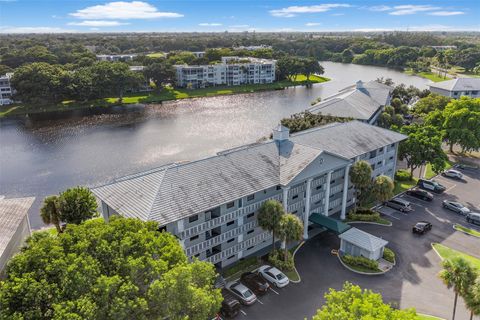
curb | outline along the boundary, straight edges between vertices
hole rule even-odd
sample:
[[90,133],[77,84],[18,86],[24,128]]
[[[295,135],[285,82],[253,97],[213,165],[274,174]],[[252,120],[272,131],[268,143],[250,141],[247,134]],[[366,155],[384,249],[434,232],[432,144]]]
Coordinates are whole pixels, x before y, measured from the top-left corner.
[[296,273],[298,276],[299,280],[293,281],[294,280],[290,280],[290,282],[297,284],[301,282],[301,277],[297,269],[296,270],[295,261],[295,256],[297,252],[305,243],[305,241],[302,241],[297,247],[293,253],[292,256],[292,258],[294,262],[294,269]]
[[430,244],[432,248],[437,255],[440,259],[442,261],[446,260],[439,254],[439,253],[433,245],[435,244],[439,244],[437,243],[432,243]]
[[[340,262],[344,267],[352,272],[363,275],[372,276],[376,276],[385,274],[393,269],[393,268],[386,271],[384,271],[373,273],[369,273],[358,271],[350,267],[344,263],[339,255],[337,255],[337,257]],[[395,263],[394,264],[395,266]]]
[[459,224],[453,224],[452,228],[456,231],[466,234],[468,236],[477,237],[475,238],[480,238],[480,236],[479,236],[472,234],[471,234],[460,229],[456,229],[455,226],[458,226],[456,225],[466,228],[468,228],[464,226]]

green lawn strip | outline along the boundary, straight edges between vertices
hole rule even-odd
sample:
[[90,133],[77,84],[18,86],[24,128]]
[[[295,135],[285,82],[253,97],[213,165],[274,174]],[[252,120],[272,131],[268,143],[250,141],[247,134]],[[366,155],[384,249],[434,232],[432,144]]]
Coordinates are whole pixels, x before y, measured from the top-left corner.
[[449,259],[455,257],[461,257],[470,262],[474,266],[478,269],[480,270],[480,259],[477,258],[467,254],[460,251],[455,250],[441,244],[435,243],[432,244],[432,245],[440,256],[444,259]]
[[223,277],[228,278],[234,279],[240,277],[242,273],[251,271],[261,266],[261,264],[258,260],[257,257],[250,257],[245,259],[241,260],[230,267],[225,269],[222,273]]
[[433,316],[428,315],[420,314],[417,313],[417,320],[445,320],[445,319]]
[[[430,163],[427,163],[425,168],[425,172],[424,176],[426,179],[430,179],[437,175],[434,171],[433,173],[432,167]],[[452,161],[448,160],[445,163],[445,170],[450,169],[453,165],[454,164]]]
[[458,224],[455,224],[454,227],[455,230],[464,232],[469,234],[473,236],[480,237],[480,232],[477,231],[463,226]]
[[428,79],[434,82],[439,82],[449,80],[453,79],[452,78],[447,76],[448,77],[439,76],[438,74],[431,72],[419,72],[417,73],[412,70],[406,70],[405,73],[411,75],[415,75],[424,78]]
[[405,191],[413,187],[417,184],[418,179],[417,178],[413,178],[413,180],[407,181],[394,181],[394,192],[393,190],[394,195],[396,195]]
[[154,58],[160,58],[165,56],[165,53],[161,52],[157,52],[155,53],[151,53],[146,55],[147,57]]

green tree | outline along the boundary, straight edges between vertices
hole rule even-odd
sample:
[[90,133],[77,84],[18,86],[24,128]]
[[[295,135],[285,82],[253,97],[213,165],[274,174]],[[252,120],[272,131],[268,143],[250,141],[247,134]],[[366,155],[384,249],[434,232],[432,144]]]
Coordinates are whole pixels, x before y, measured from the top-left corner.
[[278,233],[285,243],[284,254],[284,259],[286,263],[288,259],[288,243],[292,241],[301,241],[303,234],[303,229],[304,227],[302,222],[299,217],[293,214],[285,214],[280,217]]
[[164,84],[172,82],[175,76],[175,70],[169,62],[164,59],[160,62],[156,62],[146,66],[144,70],[144,74],[146,79],[151,79],[155,83],[157,90],[161,90]]
[[480,274],[476,279],[474,283],[472,284],[468,290],[466,295],[464,297],[466,306],[470,310],[471,314],[470,316],[470,320],[472,320],[474,315],[480,315]]
[[377,177],[376,177],[373,183],[372,192],[377,201],[381,202],[385,202],[393,196],[394,184],[390,177],[382,175],[381,175]]
[[427,96],[419,100],[415,105],[413,110],[416,115],[420,116],[424,116],[435,110],[444,110],[447,105],[451,99],[448,97],[432,93]]
[[399,158],[405,160],[410,171],[410,176],[412,179],[414,170],[422,165],[426,162],[430,162],[434,172],[440,172],[445,168],[445,164],[447,157],[442,148],[442,143],[441,132],[436,128],[430,125],[423,125],[414,124],[407,126],[403,126],[400,131],[401,133],[405,134],[409,137],[400,143],[399,148]]
[[338,291],[334,289],[330,288],[328,293],[325,294],[326,302],[322,308],[317,311],[316,315],[313,316],[312,320],[349,320],[353,319],[400,320],[416,320],[417,316],[414,309],[400,310],[393,308],[391,305],[384,303],[381,295],[370,290],[363,289],[346,281],[342,289]]
[[355,187],[356,192],[356,196],[355,207],[356,207],[357,200],[360,205],[363,205],[366,198],[367,192],[371,184],[372,166],[366,161],[362,161],[355,162],[349,172],[351,182]]
[[92,218],[98,216],[96,198],[90,190],[85,187],[78,186],[76,187],[67,189],[60,194],[57,200],[61,221],[69,223],[79,224],[84,221]]
[[61,221],[60,217],[60,213],[58,207],[58,196],[53,195],[44,198],[43,204],[40,209],[40,213],[42,220],[45,224],[53,224],[55,227],[58,233],[60,233],[63,231],[60,225]]
[[298,72],[306,75],[307,81],[309,81],[311,75],[314,74],[319,74],[319,75],[324,73],[324,71],[323,67],[319,64],[318,60],[314,58],[307,58],[301,60],[302,66],[302,72]]
[[279,202],[275,200],[266,200],[262,205],[259,210],[258,217],[257,216],[259,226],[263,229],[267,231],[272,233],[272,253],[275,249],[275,236],[279,231],[281,218],[285,213],[283,205]]
[[342,62],[345,63],[351,63],[354,57],[354,52],[350,49],[345,49],[342,53]]
[[468,291],[470,287],[474,282],[477,276],[476,270],[469,262],[464,259],[460,257],[455,257],[451,259],[444,260],[442,264],[443,269],[440,271],[439,276],[445,284],[449,289],[453,288],[455,294],[452,319],[453,320],[455,319],[456,308],[457,304],[458,296],[467,296]]

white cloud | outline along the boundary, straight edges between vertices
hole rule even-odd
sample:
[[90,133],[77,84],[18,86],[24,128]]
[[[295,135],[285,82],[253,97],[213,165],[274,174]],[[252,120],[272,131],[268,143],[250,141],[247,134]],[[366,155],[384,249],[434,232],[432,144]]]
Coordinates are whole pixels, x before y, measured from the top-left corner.
[[199,23],[199,26],[205,27],[209,27],[222,26],[222,24],[220,23]]
[[98,27],[110,27],[123,25],[127,25],[130,23],[124,23],[116,21],[100,20],[85,20],[87,21],[77,22],[72,22],[68,23],[68,25],[79,26]]
[[388,11],[392,9],[392,7],[384,5],[378,5],[380,6],[375,6],[369,7],[369,10],[374,11],[382,12],[384,11]]
[[333,13],[335,14],[331,14],[331,16],[342,16],[346,14],[343,13]]
[[60,28],[56,27],[18,27],[0,26],[0,33],[72,33],[77,32],[76,30]]
[[428,13],[429,15],[438,16],[450,16],[461,15],[465,13],[461,11],[436,11],[434,12]]
[[126,1],[119,1],[103,4],[105,5],[97,5],[78,10],[70,15],[77,18],[90,20],[101,19],[143,19],[166,18],[176,18],[183,17],[183,14],[171,12],[161,12],[154,6],[146,2],[140,1],[124,2]]
[[321,5],[303,6],[292,6],[284,8],[271,10],[269,11],[272,16],[279,17],[294,17],[299,14],[306,13],[317,13],[329,11],[335,8],[339,8],[352,7],[348,4],[319,4]]
[[390,15],[408,15],[415,14],[420,12],[424,12],[436,10],[442,9],[441,8],[429,5],[398,5],[400,6],[395,6],[393,11],[389,12]]
[[318,22],[308,22],[310,23],[307,23],[304,25],[310,27],[315,26],[319,26],[322,24]]

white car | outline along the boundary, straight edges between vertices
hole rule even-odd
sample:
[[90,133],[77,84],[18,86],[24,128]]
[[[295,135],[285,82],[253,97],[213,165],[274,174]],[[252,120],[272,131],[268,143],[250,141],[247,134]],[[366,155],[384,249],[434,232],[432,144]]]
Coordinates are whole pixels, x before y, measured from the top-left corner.
[[443,172],[442,175],[443,176],[456,179],[461,179],[463,178],[463,174],[462,173],[458,171],[453,169],[450,169]]
[[234,294],[241,303],[245,305],[250,305],[256,302],[257,298],[255,294],[248,288],[244,285],[237,281],[227,284],[227,289]]
[[267,265],[261,266],[258,270],[262,277],[263,277],[268,281],[275,285],[276,287],[280,288],[284,287],[289,284],[289,280],[287,276],[279,270],[277,268]]
[[456,201],[444,200],[443,203],[443,207],[447,209],[451,210],[459,214],[465,215],[469,213],[470,213],[470,209],[469,209],[462,204]]

